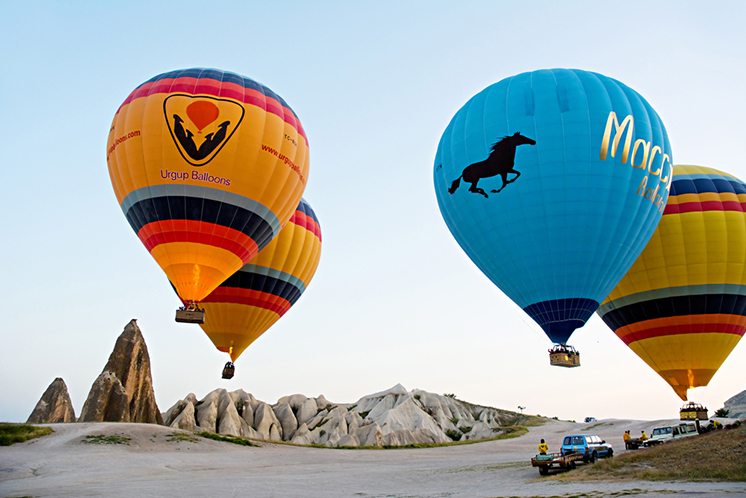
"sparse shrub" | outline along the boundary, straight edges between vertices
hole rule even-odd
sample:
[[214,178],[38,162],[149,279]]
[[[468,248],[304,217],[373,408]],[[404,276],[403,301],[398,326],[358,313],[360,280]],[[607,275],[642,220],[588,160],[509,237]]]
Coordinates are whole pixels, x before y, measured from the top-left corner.
[[183,432],[175,433],[167,434],[166,438],[168,442],[198,442],[199,440],[195,435],[188,433],[181,433]]
[[414,397],[414,399],[419,401],[421,399],[421,395],[417,394],[415,394]]
[[463,433],[465,434],[470,432],[471,431],[473,427],[471,426],[463,426],[458,429]]
[[319,436],[322,437],[326,434],[326,431],[322,429],[321,431],[320,429]]
[[223,435],[211,432],[204,431],[196,434],[205,438],[223,442],[228,442],[234,444],[248,446],[258,446],[252,443],[248,440],[243,438],[227,435]]
[[728,417],[729,413],[729,409],[727,409],[723,407],[723,408],[718,409],[714,412],[714,416],[717,417],[724,417],[722,418]]
[[365,411],[360,413],[361,418],[365,419],[370,412],[371,411]]
[[449,420],[454,426],[457,425],[460,419],[458,417],[454,416],[449,419]]
[[452,393],[445,393],[444,396],[450,398],[455,399],[456,397],[456,395]]
[[82,442],[89,444],[104,444],[129,445],[131,438],[123,434],[119,435],[115,434],[110,435],[96,434],[94,435],[87,435]]
[[355,405],[350,405],[352,406],[348,407],[348,411],[351,411],[357,407],[356,403]]
[[456,430],[452,429],[448,429],[444,432],[448,437],[454,441],[458,441],[462,438],[462,433]]

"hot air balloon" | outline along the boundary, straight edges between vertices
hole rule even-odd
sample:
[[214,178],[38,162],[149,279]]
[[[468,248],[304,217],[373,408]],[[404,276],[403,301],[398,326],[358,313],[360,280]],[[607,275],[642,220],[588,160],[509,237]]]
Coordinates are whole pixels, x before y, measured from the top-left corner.
[[668,383],[682,400],[686,401],[688,388],[707,385],[713,376],[746,331],[746,184],[730,174],[707,167],[675,165],[668,203],[659,225],[646,247],[629,271],[599,308],[598,313],[619,338]]
[[197,304],[222,282],[249,261],[277,235],[290,218],[302,195],[308,176],[308,146],[305,133],[296,115],[283,99],[266,87],[244,76],[215,69],[185,69],[160,74],[140,85],[126,98],[114,116],[107,143],[107,162],[114,191],[128,222],[188,306],[177,313],[177,321],[201,322],[204,318]]
[[550,363],[565,366],[578,366],[580,356],[566,343],[575,329],[582,326],[639,255],[662,215],[671,181],[671,151],[664,125],[654,110],[638,93],[618,81],[596,73],[569,69],[549,69],[519,74],[489,86],[466,103],[451,120],[440,141],[435,162],[434,177],[436,195],[442,216],[455,239],[480,270],[539,325],[557,346],[550,350]]
[[306,289],[318,267],[321,251],[321,234],[319,222],[313,210],[305,200],[301,200],[289,222],[280,232],[256,257],[221,284],[201,302],[207,314],[201,327],[218,349],[229,354],[231,358],[223,370],[223,378],[232,378],[235,368],[234,363],[245,349],[282,317],[296,302]]

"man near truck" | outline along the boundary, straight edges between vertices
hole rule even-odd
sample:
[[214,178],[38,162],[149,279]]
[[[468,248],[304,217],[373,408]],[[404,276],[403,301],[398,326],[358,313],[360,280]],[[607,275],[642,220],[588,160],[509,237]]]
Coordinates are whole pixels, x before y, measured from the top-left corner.
[[541,440],[538,446],[538,451],[540,455],[546,455],[549,449],[548,445],[543,438]]

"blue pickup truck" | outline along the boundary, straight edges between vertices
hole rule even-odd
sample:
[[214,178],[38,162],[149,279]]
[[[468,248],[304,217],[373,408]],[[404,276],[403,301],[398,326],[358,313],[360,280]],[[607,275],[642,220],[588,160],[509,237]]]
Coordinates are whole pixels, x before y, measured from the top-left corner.
[[594,435],[578,434],[580,435],[568,435],[564,437],[561,449],[561,455],[578,454],[583,454],[583,462],[595,462],[596,458],[613,457],[613,449],[611,444],[607,443],[598,436]]

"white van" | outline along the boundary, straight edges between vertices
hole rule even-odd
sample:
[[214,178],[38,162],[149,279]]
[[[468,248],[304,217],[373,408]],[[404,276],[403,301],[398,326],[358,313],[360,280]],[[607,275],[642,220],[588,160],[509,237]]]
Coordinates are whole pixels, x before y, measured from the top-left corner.
[[652,446],[673,440],[697,435],[698,433],[695,423],[689,422],[683,422],[676,425],[657,427],[653,429],[650,439],[644,442],[644,446]]

